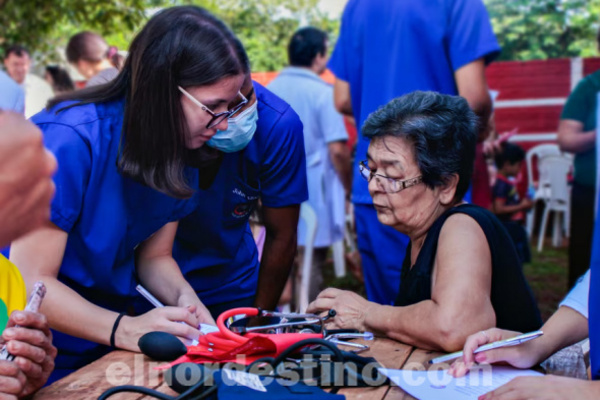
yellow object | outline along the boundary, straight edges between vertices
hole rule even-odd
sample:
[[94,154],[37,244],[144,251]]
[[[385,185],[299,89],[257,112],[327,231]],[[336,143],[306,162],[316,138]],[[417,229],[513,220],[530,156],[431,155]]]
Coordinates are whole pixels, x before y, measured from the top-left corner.
[[13,310],[23,310],[26,305],[26,287],[22,277],[17,267],[10,261],[0,254],[0,335],[3,331]]

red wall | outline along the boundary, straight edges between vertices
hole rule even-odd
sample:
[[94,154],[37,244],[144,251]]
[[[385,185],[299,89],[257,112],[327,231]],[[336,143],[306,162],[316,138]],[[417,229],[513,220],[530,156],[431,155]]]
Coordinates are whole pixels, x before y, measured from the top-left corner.
[[[571,91],[571,59],[552,59],[544,60],[497,62],[491,64],[486,71],[489,88],[499,91],[498,101],[501,105],[503,101],[520,100],[553,99],[566,99]],[[556,133],[563,105],[513,106],[509,107],[505,104],[496,108],[495,115],[496,130],[500,133],[518,128],[519,134]],[[583,77],[600,69],[600,58],[588,58],[583,60]],[[277,76],[278,72],[259,72],[253,74],[253,78],[261,84],[266,85]],[[346,119],[346,124],[353,144],[356,137],[356,129],[350,119]],[[327,70],[322,76],[325,81],[333,84],[334,76]],[[545,141],[538,142],[525,142],[519,143],[526,149]]]

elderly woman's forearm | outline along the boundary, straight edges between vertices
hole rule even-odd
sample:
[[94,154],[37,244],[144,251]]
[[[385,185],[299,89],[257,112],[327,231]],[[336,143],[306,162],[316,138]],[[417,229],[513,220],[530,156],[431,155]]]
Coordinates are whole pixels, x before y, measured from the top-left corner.
[[495,325],[495,316],[491,315],[472,313],[467,319],[451,317],[452,313],[442,308],[430,299],[407,307],[383,306],[379,305],[370,309],[365,320],[365,328],[377,335],[386,336],[403,343],[430,350],[450,352],[460,350],[468,336],[479,330]]

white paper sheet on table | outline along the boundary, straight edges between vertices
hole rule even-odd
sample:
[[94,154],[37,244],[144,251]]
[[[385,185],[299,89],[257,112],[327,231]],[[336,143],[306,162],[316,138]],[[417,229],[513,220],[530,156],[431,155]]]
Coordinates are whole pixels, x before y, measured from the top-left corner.
[[380,368],[380,372],[387,376],[397,385],[410,395],[420,400],[475,400],[480,396],[499,387],[520,376],[540,376],[544,374],[531,370],[522,370],[509,367],[484,365],[473,370],[463,378],[455,379],[444,370],[421,371],[417,370],[399,370]]
[[[214,326],[215,325],[204,324],[200,324],[199,329],[201,333],[205,335],[205,334],[219,331],[218,327]],[[192,346],[196,346],[200,343],[199,342],[198,340],[193,340],[191,343]]]
[[217,332],[219,331],[218,327],[213,325],[205,324],[201,323],[203,324],[200,324],[199,330],[204,334],[215,332]]

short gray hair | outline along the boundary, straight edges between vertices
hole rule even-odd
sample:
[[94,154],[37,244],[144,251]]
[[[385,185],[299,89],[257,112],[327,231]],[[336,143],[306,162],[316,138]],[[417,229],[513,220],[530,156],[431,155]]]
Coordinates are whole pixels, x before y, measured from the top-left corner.
[[477,118],[464,98],[432,92],[415,91],[395,99],[369,115],[362,128],[362,134],[369,139],[388,136],[402,137],[413,145],[416,161],[423,177],[423,182],[431,188],[443,185],[453,174],[457,174],[459,178],[454,201],[461,201],[469,187],[473,168],[477,138]]

